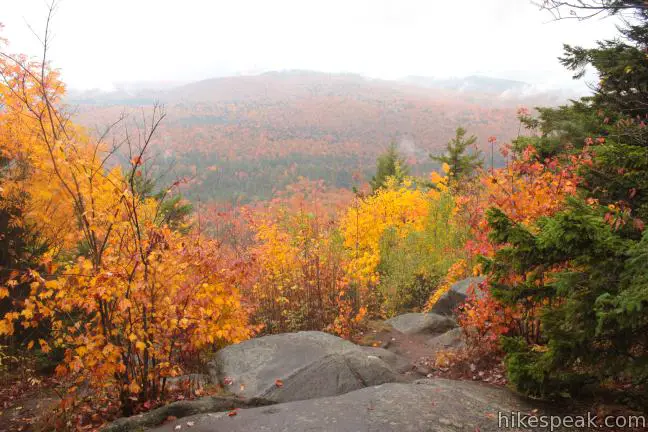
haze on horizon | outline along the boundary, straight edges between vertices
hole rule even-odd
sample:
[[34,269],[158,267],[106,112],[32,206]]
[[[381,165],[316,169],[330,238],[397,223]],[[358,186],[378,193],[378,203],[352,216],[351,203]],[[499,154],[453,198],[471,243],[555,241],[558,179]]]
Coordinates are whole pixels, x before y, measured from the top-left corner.
[[[60,0],[53,24],[54,37],[50,58],[54,66],[61,69],[63,79],[71,89],[112,89],[117,82],[186,82],[222,76],[291,69],[355,73],[374,78],[397,79],[414,75],[440,78],[479,75],[524,81],[543,89],[568,89],[583,92],[587,89],[585,81],[574,81],[558,61],[564,43],[592,46],[595,40],[615,37],[617,18],[595,19],[584,22],[573,20],[554,21],[529,0],[465,0],[461,2],[432,2],[424,0],[328,0],[324,2],[243,0],[229,1],[184,0],[114,0],[110,2],[97,0]],[[5,26],[2,36],[10,40],[10,51],[37,55],[40,51],[39,43],[29,29],[28,24],[41,33],[47,9],[43,0],[0,1],[0,22]]]

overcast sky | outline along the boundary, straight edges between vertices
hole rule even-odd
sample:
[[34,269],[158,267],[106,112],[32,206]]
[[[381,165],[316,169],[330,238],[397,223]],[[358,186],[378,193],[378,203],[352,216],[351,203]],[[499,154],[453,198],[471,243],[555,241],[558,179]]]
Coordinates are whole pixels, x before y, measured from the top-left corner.
[[[551,17],[527,0],[324,0],[61,0],[53,23],[54,35],[51,59],[62,71],[64,80],[73,88],[110,88],[113,82],[134,81],[188,81],[241,73],[288,69],[305,69],[329,72],[351,72],[378,78],[393,79],[411,75],[445,77],[477,74],[522,80],[546,88],[577,86],[556,59],[562,52],[562,43],[591,46],[595,40],[616,35],[613,19],[578,22],[574,20],[552,22]],[[39,31],[43,28],[46,9],[43,0],[0,0],[0,21],[5,25],[4,36],[10,40],[11,51],[39,54],[38,42],[27,28],[27,22]]]

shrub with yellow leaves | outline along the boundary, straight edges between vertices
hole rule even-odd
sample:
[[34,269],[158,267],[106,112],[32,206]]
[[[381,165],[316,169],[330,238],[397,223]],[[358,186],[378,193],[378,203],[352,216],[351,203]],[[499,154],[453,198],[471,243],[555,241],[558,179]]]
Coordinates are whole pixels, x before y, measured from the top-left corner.
[[430,176],[434,186],[428,190],[415,186],[412,180],[406,178],[400,185],[393,179],[388,179],[385,187],[370,196],[363,198],[358,197],[342,218],[341,229],[348,256],[346,271],[351,285],[357,286],[362,304],[368,306],[370,316],[389,315],[422,309],[431,291],[435,289],[452,263],[462,255],[467,232],[458,222],[456,203],[448,187],[448,165],[442,167],[444,175],[434,172]]
[[385,187],[380,189],[374,194],[365,198],[357,198],[341,220],[341,230],[344,240],[344,245],[347,249],[351,258],[347,265],[347,274],[350,279],[367,287],[376,286],[379,279],[376,269],[380,261],[380,240],[387,228],[393,228],[399,237],[404,237],[412,231],[421,231],[429,211],[429,201],[424,191],[412,187],[412,180],[406,179],[401,186],[392,178],[388,178]]
[[317,202],[302,202],[297,209],[289,209],[282,203],[274,203],[278,208],[257,213],[252,225],[256,235],[256,243],[249,252],[253,258],[250,287],[245,290],[255,307],[254,321],[264,326],[264,331],[271,333],[286,331],[309,330],[322,330],[332,325],[340,313],[339,296],[345,286],[343,267],[344,253],[340,236],[332,218]]
[[123,414],[132,414],[134,402],[154,400],[164,392],[167,377],[181,373],[183,355],[191,355],[205,347],[215,347],[249,338],[246,309],[238,292],[229,281],[226,267],[220,258],[219,245],[196,234],[182,234],[166,226],[163,204],[171,189],[156,198],[144,196],[141,185],[148,147],[165,113],[156,105],[150,122],[143,125],[138,139],[126,135],[127,152],[132,155],[130,166],[108,169],[110,159],[118,149],[107,147],[70,122],[61,105],[62,86],[54,73],[22,56],[4,57],[0,65],[0,101],[4,107],[0,115],[0,148],[4,155],[14,157],[23,167],[21,175],[11,175],[3,185],[3,193],[24,196],[22,222],[36,228],[50,248],[41,268],[15,273],[0,291],[0,297],[10,296],[16,286],[29,284],[29,294],[0,319],[0,335],[13,335],[18,324],[27,329],[47,325],[51,336],[38,339],[38,345],[45,354],[55,347],[64,351],[64,361],[55,369],[68,386],[66,403],[73,403],[78,385],[85,383],[93,390],[92,398],[119,399]]

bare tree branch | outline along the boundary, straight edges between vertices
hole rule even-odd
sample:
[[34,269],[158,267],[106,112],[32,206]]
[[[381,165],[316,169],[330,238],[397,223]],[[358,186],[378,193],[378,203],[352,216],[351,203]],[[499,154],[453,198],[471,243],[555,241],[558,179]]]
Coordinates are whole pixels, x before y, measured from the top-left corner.
[[606,16],[615,15],[627,12],[644,13],[648,11],[648,3],[643,0],[573,0],[569,1],[557,0],[534,0],[531,2],[542,10],[546,10],[553,16],[554,20],[575,19],[580,21],[590,19],[601,15]]

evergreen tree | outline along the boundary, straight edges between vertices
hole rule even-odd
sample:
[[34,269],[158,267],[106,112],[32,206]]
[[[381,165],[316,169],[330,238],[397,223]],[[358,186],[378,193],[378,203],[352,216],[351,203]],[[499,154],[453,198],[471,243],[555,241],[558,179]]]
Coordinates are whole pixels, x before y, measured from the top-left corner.
[[594,49],[566,46],[562,63],[581,77],[583,68],[592,65],[602,78],[593,95],[559,108],[542,108],[538,119],[524,118],[526,126],[540,131],[539,137],[518,139],[515,146],[518,152],[528,145],[536,146],[540,158],[551,154],[567,159],[571,154],[585,150],[592,153],[592,162],[583,167],[580,195],[569,200],[565,209],[552,217],[540,219],[533,228],[515,223],[499,210],[491,209],[488,216],[492,240],[502,246],[492,259],[483,261],[490,275],[491,293],[503,303],[526,311],[521,320],[520,330],[503,338],[507,371],[510,380],[519,390],[536,395],[574,394],[585,389],[582,384],[613,382],[647,387],[648,382],[648,233],[643,229],[648,212],[648,103],[648,59],[645,54],[648,44],[648,15],[645,1],[592,1],[578,4],[600,7],[601,12],[617,13],[621,10],[634,10],[636,20],[621,30],[625,40],[600,41]]
[[[583,10],[614,14],[623,11],[634,13],[634,19],[620,29],[623,38],[599,41],[596,47],[590,49],[565,45],[565,53],[560,62],[574,72],[574,78],[581,78],[588,66],[593,67],[601,78],[592,95],[560,108],[541,108],[539,120],[527,118],[523,120],[531,128],[538,128],[542,136],[531,143],[538,149],[539,158],[582,151],[584,147],[591,148],[595,156],[591,167],[582,171],[585,178],[584,189],[588,196],[597,199],[604,205],[619,204],[632,209],[632,214],[642,220],[648,218],[648,132],[648,61],[645,53],[648,48],[648,7],[644,1],[623,1],[619,0],[601,1],[592,0],[581,2]],[[523,137],[518,144],[518,151],[530,143]],[[560,2],[548,1],[544,3],[558,7]]]
[[466,138],[467,131],[461,127],[457,127],[455,138],[451,139],[447,144],[445,154],[440,156],[430,155],[431,160],[441,163],[446,163],[450,167],[449,174],[451,184],[455,185],[465,179],[473,177],[475,170],[483,166],[483,158],[480,150],[476,149],[473,153],[469,154],[466,153],[469,148],[475,144],[477,137],[473,135]]
[[[520,306],[529,315],[522,320],[521,331],[502,338],[506,355],[505,362],[510,381],[521,391],[537,396],[544,397],[568,393],[573,396],[586,389],[583,385],[621,379],[643,385],[648,377],[645,348],[648,341],[648,316],[644,309],[648,301],[646,264],[648,236],[641,242],[634,242],[624,237],[605,221],[603,208],[590,206],[577,199],[571,199],[567,208],[553,217],[542,219],[533,229],[513,222],[499,210],[491,209],[488,218],[494,240],[503,246],[492,260],[484,260],[486,270],[490,272],[491,293],[504,304]],[[525,274],[523,279],[511,284],[511,275]],[[530,305],[541,305],[539,311],[533,313]],[[557,272],[547,271],[553,268],[563,268]],[[534,325],[538,318],[542,326]]]
[[377,160],[377,164],[376,175],[371,179],[370,183],[374,192],[385,185],[387,178],[394,177],[400,184],[409,173],[409,167],[404,158],[399,153],[394,142],[389,147],[386,152],[379,156]]
[[142,199],[153,198],[160,201],[160,208],[158,214],[157,223],[163,225],[167,225],[172,229],[187,233],[190,226],[189,218],[193,212],[193,206],[189,203],[184,201],[181,195],[168,196],[168,191],[162,190],[156,192],[156,181],[149,177],[140,176],[134,178],[135,187]]

